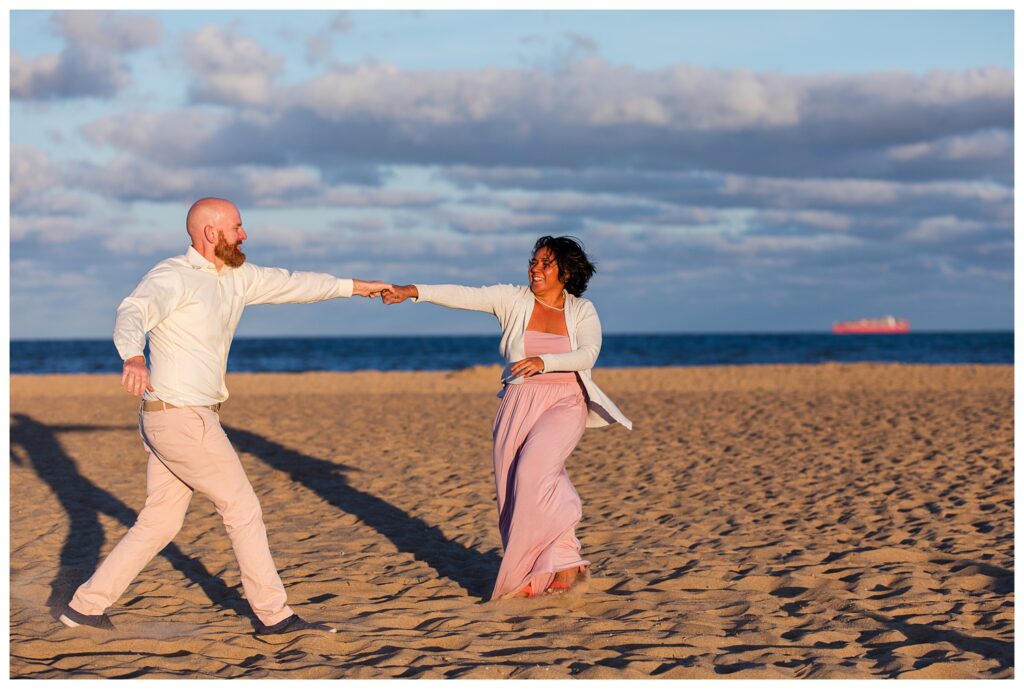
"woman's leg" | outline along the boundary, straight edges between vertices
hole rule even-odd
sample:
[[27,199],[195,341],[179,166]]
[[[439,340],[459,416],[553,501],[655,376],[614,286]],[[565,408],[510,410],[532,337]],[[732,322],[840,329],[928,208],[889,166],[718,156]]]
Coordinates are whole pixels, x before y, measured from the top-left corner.
[[[529,583],[534,594],[540,593],[549,585],[557,571],[587,563],[579,558],[579,543],[573,532],[581,516],[581,503],[563,465],[578,443],[585,428],[586,410],[582,394],[574,394],[557,396],[553,404],[533,415],[535,419],[511,461],[509,457],[510,443],[504,442],[499,456],[497,441],[495,449],[496,471],[500,494],[504,491],[504,500],[499,499],[501,529],[505,553],[492,596],[496,598],[520,590]],[[537,395],[557,394],[557,390],[542,390]],[[499,465],[506,470],[504,477],[497,473]]]

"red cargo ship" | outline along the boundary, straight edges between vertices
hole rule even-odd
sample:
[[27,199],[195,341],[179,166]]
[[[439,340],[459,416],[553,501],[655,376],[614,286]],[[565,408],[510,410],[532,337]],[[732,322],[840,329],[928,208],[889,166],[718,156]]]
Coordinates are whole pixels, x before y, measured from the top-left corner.
[[891,316],[887,316],[883,318],[835,322],[832,327],[832,333],[837,334],[904,334],[909,332],[909,321]]

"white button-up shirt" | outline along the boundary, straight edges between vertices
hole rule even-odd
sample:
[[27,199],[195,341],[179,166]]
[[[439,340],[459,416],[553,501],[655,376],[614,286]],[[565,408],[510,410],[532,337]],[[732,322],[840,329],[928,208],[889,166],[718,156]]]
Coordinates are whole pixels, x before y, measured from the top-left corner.
[[123,360],[143,355],[148,332],[150,349],[150,378],[154,392],[145,394],[145,399],[159,399],[176,406],[210,405],[225,401],[229,395],[224,379],[230,345],[245,305],[257,304],[307,303],[342,297],[352,297],[353,281],[322,273],[296,272],[245,264],[238,268],[223,267],[220,271],[192,247],[185,254],[164,260],[151,269],[133,291],[118,307],[114,331],[114,343]]

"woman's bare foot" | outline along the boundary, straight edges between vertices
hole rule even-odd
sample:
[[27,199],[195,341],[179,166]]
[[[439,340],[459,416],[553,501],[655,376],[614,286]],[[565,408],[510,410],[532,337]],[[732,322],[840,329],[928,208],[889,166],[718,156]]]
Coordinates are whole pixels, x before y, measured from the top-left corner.
[[573,568],[557,572],[554,577],[554,581],[571,586],[574,582],[578,575],[578,568]]
[[532,597],[532,587],[529,583],[525,587],[514,593],[507,594],[507,598],[528,598]]
[[556,572],[553,580],[545,592],[549,594],[566,592],[574,586],[580,574],[585,568],[580,566]]

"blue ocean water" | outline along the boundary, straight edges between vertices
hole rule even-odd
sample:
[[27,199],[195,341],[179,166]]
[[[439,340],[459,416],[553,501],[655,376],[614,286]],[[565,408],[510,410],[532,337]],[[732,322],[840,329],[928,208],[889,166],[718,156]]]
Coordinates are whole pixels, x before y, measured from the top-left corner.
[[[740,364],[853,362],[1013,364],[1013,331],[999,332],[917,333],[902,335],[763,334],[675,334],[605,335],[598,365],[602,367],[735,365]],[[456,370],[474,366],[501,363],[498,351],[499,336],[477,336],[238,338],[233,342],[228,365],[229,372],[270,372],[381,370]],[[10,343],[10,373],[120,373],[120,360],[110,340],[39,341],[15,340]]]

